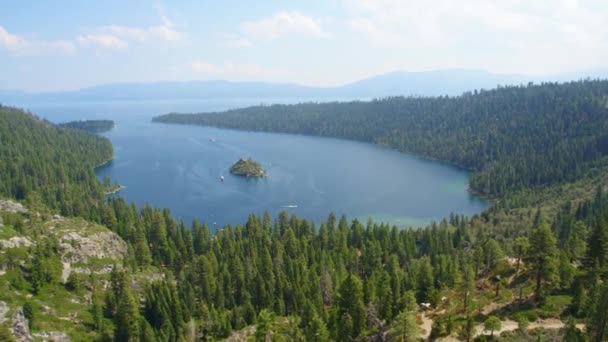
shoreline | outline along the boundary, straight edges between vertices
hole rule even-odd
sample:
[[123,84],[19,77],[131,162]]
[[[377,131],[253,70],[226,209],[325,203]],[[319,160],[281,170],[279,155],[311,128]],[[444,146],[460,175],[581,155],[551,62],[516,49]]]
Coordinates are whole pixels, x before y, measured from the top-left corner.
[[115,194],[121,191],[127,187],[122,185],[118,185],[113,187],[109,190],[107,191],[104,191],[104,196],[107,196]]
[[[444,160],[426,155],[422,154],[417,154],[409,151],[403,150],[397,147],[393,147],[383,142],[375,140],[369,141],[365,141],[317,134],[295,133],[280,132],[265,130],[246,130],[214,125],[208,125],[193,123],[188,123],[165,121],[160,121],[154,120],[159,116],[151,118],[151,122],[156,123],[174,125],[208,127],[227,130],[261,133],[284,134],[333,139],[342,140],[366,144],[386,149],[392,150],[398,153],[410,156],[422,160],[440,163],[463,170],[471,174],[476,172],[475,168],[470,168],[452,161]],[[473,195],[490,203],[488,209],[494,206],[503,196],[492,196],[480,193],[471,187],[470,179],[469,179],[466,190],[469,194]],[[259,177],[243,176],[247,178],[265,178],[266,176]],[[198,115],[203,113],[194,113]],[[184,113],[176,113],[179,114],[186,114]]]
[[113,155],[112,157],[106,160],[94,167],[94,171],[95,170],[108,164],[114,160],[115,158]]

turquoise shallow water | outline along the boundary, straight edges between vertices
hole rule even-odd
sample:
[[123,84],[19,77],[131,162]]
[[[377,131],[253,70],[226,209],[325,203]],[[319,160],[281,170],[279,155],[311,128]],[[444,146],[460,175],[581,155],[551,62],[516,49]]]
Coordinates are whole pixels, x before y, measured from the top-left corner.
[[[149,121],[153,116],[175,111],[190,112],[220,110],[254,104],[277,102],[272,100],[221,100],[85,103],[33,103],[20,105],[53,122],[82,119],[105,118],[114,120],[117,126],[105,135],[113,142],[116,160],[97,170],[98,177],[108,176],[126,187],[119,195],[138,204],[148,203],[155,206],[170,208],[173,214],[189,222],[195,217],[212,225],[244,223],[249,213],[262,214],[267,209],[274,217],[281,209],[318,222],[326,217],[330,211],[364,219],[370,217],[402,226],[421,225],[447,216],[452,212],[469,215],[478,213],[488,206],[487,202],[466,192],[469,173],[452,166],[407,155],[388,149],[372,145],[335,139],[279,134],[245,132],[204,127],[154,124]],[[262,163],[271,176],[266,179],[244,179],[230,175],[228,169],[239,157],[252,157]]]

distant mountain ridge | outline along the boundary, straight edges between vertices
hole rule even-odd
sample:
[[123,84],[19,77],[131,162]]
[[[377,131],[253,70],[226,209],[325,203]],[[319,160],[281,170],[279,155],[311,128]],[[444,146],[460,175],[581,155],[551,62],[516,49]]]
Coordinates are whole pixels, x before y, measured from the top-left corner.
[[376,76],[339,86],[329,87],[319,87],[300,85],[291,83],[245,82],[218,80],[194,81],[165,81],[149,83],[121,83],[89,87],[72,91],[33,93],[16,90],[0,90],[0,103],[39,101],[105,101],[224,98],[323,98],[374,98],[401,95],[408,96],[435,96],[448,95],[453,96],[477,89],[490,89],[498,86],[524,84],[532,82],[577,80],[589,77],[594,78],[608,78],[608,69],[599,69],[573,73],[566,73],[544,77],[536,77],[506,74],[497,74],[482,70],[468,69],[445,69],[441,70],[416,72],[398,71]]

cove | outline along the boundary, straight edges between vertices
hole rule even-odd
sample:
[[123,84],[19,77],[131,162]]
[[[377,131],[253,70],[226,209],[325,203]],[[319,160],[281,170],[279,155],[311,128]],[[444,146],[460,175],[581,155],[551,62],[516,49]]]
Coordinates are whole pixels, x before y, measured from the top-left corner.
[[[205,221],[210,227],[244,223],[250,213],[262,215],[266,210],[274,217],[282,210],[316,222],[324,220],[331,211],[349,218],[371,219],[401,226],[418,226],[446,217],[452,212],[471,216],[486,209],[489,203],[467,191],[469,175],[467,171],[439,162],[427,160],[374,145],[329,138],[282,134],[245,132],[207,127],[159,124],[149,122],[153,116],[170,112],[216,111],[261,103],[290,102],[285,100],[261,99],[181,100],[177,101],[34,103],[19,105],[52,122],[91,119],[110,119],[116,121],[115,129],[103,134],[113,142],[115,159],[95,171],[100,179],[106,176],[126,187],[118,195],[139,205],[147,204],[168,209],[188,224],[195,218]],[[253,157],[269,172],[269,178],[249,179],[231,175],[228,168],[241,157]],[[291,102],[303,101],[308,99],[295,99]]]

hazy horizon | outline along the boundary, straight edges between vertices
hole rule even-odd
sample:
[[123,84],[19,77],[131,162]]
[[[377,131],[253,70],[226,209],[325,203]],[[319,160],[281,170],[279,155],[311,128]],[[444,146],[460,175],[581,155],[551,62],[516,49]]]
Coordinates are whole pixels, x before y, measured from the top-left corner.
[[538,77],[608,68],[608,2],[596,0],[565,0],[539,4],[511,0],[494,3],[478,0],[414,2],[410,1],[378,0],[293,1],[289,2],[271,1],[248,6],[236,1],[216,2],[185,1],[177,3],[161,1],[111,1],[101,3],[40,1],[33,5],[8,0],[0,14],[0,71],[4,76],[0,81],[0,89],[36,92],[72,90],[107,84],[202,80],[252,81],[295,84],[319,87],[336,86],[396,71],[414,72],[450,69],[485,70],[494,74]]

